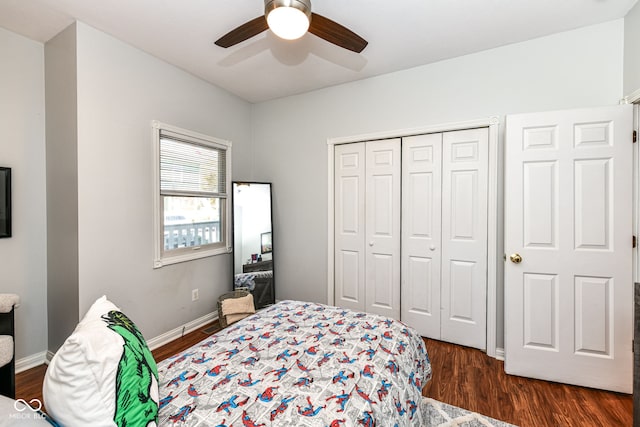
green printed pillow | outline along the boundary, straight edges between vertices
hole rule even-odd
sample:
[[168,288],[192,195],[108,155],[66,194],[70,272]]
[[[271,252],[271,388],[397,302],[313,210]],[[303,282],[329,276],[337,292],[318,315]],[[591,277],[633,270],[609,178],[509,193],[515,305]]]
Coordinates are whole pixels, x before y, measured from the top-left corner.
[[104,296],[95,302],[73,332],[54,356],[47,370],[43,386],[44,403],[50,416],[64,427],[91,426],[145,427],[157,425],[158,397],[157,367],[142,335],[133,322]]

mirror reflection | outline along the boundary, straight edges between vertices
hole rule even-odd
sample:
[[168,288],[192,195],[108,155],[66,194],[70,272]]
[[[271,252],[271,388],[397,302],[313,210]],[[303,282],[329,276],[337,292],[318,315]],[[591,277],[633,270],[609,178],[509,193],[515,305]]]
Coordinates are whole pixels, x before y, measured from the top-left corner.
[[271,203],[271,183],[243,182],[233,182],[233,211],[234,289],[248,289],[253,295],[256,308],[261,308],[275,302],[273,263],[273,257]]

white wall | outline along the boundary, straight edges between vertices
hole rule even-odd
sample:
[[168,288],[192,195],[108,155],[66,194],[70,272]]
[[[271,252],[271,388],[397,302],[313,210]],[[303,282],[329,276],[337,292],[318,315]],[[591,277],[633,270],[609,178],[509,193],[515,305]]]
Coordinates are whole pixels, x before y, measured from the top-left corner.
[[45,351],[47,342],[46,271],[47,260],[45,155],[44,136],[45,131],[44,54],[43,45],[0,28],[0,127],[4,135],[0,139],[0,166],[12,167],[13,217],[12,237],[0,239],[0,293],[17,293],[23,302],[16,312],[16,357],[21,358]]
[[638,2],[629,12],[624,19],[625,26],[624,41],[624,94],[629,95],[640,90],[640,2]]
[[[151,121],[156,120],[231,141],[233,145],[233,175],[245,179],[250,173],[251,136],[250,131],[251,108],[247,102],[158,59],[82,23],[77,23],[78,99],[78,183],[79,311],[83,314],[97,297],[106,294],[137,323],[146,338],[152,338],[216,310],[216,297],[232,288],[232,260],[228,254],[153,269],[152,186],[153,155],[152,146]],[[199,301],[191,302],[191,291],[199,287]]]
[[78,238],[77,191],[78,185],[77,162],[77,125],[76,26],[71,25],[45,44],[45,77],[47,118],[46,123],[47,216],[48,234],[47,256],[48,260],[47,279],[48,323],[48,349],[56,350],[75,327],[80,317],[78,310]]
[[[255,165],[255,179],[274,182],[274,256],[278,273],[276,289],[278,299],[294,299],[327,302],[327,138],[416,127],[482,118],[497,115],[503,119],[505,114],[615,104],[622,97],[623,43],[624,23],[621,19],[610,22],[369,79],[255,105],[253,111],[254,156],[263,160]],[[498,283],[498,347],[502,347],[502,284]]]

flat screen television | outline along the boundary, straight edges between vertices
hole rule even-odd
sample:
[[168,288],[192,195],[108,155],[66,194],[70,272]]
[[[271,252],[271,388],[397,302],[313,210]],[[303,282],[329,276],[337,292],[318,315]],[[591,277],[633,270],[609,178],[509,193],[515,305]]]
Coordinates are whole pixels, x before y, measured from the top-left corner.
[[11,237],[12,230],[11,223],[11,168],[5,167],[0,167],[0,238],[4,238]]

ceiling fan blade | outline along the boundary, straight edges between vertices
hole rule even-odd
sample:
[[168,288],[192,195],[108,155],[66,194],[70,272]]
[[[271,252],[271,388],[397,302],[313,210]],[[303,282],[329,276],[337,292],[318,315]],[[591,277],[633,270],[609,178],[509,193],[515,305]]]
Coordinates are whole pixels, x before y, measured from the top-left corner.
[[233,46],[259,34],[268,29],[268,25],[265,16],[260,16],[245,23],[226,34],[216,41],[215,44],[221,47],[226,48]]
[[368,45],[367,41],[352,31],[341,25],[321,15],[312,12],[311,24],[310,22],[309,32],[329,42],[354,52],[359,53]]

